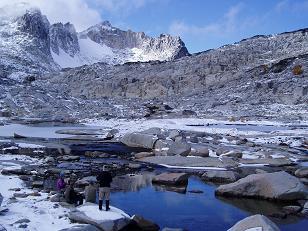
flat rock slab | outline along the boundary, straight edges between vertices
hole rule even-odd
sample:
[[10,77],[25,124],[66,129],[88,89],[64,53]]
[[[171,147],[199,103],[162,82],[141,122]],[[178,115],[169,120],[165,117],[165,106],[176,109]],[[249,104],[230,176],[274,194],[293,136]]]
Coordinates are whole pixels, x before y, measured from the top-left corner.
[[77,225],[69,228],[58,230],[61,231],[100,231],[100,229],[99,229],[95,226],[94,225],[90,225],[86,224],[87,225]]
[[258,174],[253,174],[239,180],[233,183],[228,184],[219,186],[215,191],[216,196],[217,195],[235,197],[246,197],[267,199],[274,200],[295,200],[306,199],[308,195],[307,187],[299,181],[299,179],[283,171],[279,172]]
[[209,167],[226,168],[230,168],[237,167],[238,163],[230,158],[223,158],[219,159],[214,157],[193,157],[171,156],[155,156],[153,157],[148,157],[140,159],[141,161],[165,166],[180,167]]
[[240,159],[240,163],[243,164],[261,164],[268,165],[276,167],[292,165],[294,164],[291,160],[284,158],[276,158],[272,159],[268,158],[264,158],[260,159]]
[[188,183],[188,179],[189,175],[185,173],[162,173],[162,174],[155,176],[152,180],[152,182],[157,184],[174,185],[185,185]]
[[84,141],[103,141],[106,139],[104,138],[97,137],[93,135],[76,135],[74,136],[62,138],[64,140],[69,140]]
[[85,203],[85,204],[78,207],[74,210],[69,213],[69,219],[75,222],[93,225],[99,229],[106,231],[114,231],[119,230],[128,225],[131,220],[130,216],[125,213],[121,210],[111,206],[109,211],[102,211],[98,210],[98,205],[91,203]]
[[274,231],[278,231],[280,230],[277,225],[270,220],[265,216],[257,214],[246,218],[238,222],[232,227],[227,231],[231,231]]

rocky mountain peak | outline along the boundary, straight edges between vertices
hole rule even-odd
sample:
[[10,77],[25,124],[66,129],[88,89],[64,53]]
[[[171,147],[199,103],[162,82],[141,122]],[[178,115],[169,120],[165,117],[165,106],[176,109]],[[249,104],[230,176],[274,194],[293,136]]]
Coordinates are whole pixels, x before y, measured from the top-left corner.
[[104,21],[97,25],[101,25],[104,29],[109,29],[113,27],[111,23],[107,20],[105,21]]
[[50,23],[49,22],[46,16],[42,15],[41,11],[38,9],[30,9],[32,10],[27,10],[25,14],[18,18],[17,22],[18,24],[18,29],[23,32],[28,34],[36,38],[44,40],[48,40]]
[[74,55],[80,51],[77,34],[74,25],[70,23],[63,24],[61,23],[57,23],[50,26],[50,45],[51,49],[55,54],[59,55],[60,53],[60,49],[61,49],[66,53],[72,57],[74,57]]
[[105,21],[101,23],[91,27],[84,31],[79,34],[79,37],[83,39],[88,38],[95,42],[99,44],[104,45],[116,50],[127,49],[138,49],[142,50],[144,54],[149,53],[151,57],[145,57],[135,61],[164,60],[171,60],[175,58],[179,58],[184,56],[189,55],[184,43],[180,38],[165,34],[161,34],[159,37],[155,38],[148,36],[143,32],[134,32],[131,30],[124,31],[111,25],[110,21]]

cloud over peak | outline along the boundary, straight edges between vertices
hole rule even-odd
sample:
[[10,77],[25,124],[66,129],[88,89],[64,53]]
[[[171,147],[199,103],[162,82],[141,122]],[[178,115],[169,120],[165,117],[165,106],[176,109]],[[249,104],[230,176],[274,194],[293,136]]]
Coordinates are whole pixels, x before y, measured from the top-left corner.
[[100,13],[95,9],[90,7],[86,0],[54,0],[50,1],[46,0],[1,0],[0,7],[11,6],[17,6],[32,7],[36,7],[40,9],[44,15],[46,15],[51,23],[63,22],[64,23],[69,22],[73,23],[78,31],[84,30],[90,26],[99,22],[103,20],[102,19]]

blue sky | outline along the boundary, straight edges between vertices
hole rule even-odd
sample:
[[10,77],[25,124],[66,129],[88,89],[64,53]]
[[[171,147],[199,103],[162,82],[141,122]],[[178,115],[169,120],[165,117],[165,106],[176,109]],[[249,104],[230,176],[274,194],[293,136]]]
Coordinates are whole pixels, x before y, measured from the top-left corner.
[[88,0],[90,6],[99,8],[102,19],[110,20],[112,24],[125,29],[129,28],[135,31],[143,31],[152,36],[157,36],[161,33],[170,33],[174,35],[180,35],[191,53],[218,47],[225,44],[233,43],[242,39],[259,34],[267,34],[278,33],[308,27],[308,0],[226,0],[133,0],[129,1],[121,0],[112,0],[94,1]]
[[69,22],[73,23],[78,31],[82,31],[90,26],[105,20],[109,20],[113,25],[123,29],[130,29],[134,31],[143,31],[152,36],[157,36],[162,33],[168,33],[181,36],[189,51],[193,53],[209,49],[236,42],[248,37],[260,34],[269,34],[278,33],[295,30],[308,27],[308,0],[0,0],[0,8],[4,5],[25,2],[40,8],[43,13],[47,15],[50,23],[61,22],[65,23]]

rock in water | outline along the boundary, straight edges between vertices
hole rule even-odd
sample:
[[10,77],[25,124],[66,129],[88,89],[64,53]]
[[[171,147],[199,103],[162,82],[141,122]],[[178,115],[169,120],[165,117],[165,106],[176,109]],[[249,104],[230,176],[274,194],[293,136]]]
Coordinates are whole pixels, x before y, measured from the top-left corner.
[[185,185],[187,184],[189,175],[185,173],[162,173],[162,174],[155,176],[152,180],[153,183],[169,185]]
[[123,211],[111,206],[109,211],[100,211],[98,210],[98,206],[95,204],[89,203],[85,203],[85,204],[78,207],[74,210],[72,210],[69,214],[69,219],[75,222],[93,225],[102,230],[106,231],[110,231],[119,230],[129,224],[130,220],[131,220],[129,216],[123,212]]
[[151,221],[150,221],[146,219],[141,216],[137,215],[134,215],[132,218],[132,220],[136,222],[137,224],[141,229],[141,230],[146,231],[159,231],[160,229],[160,227],[156,224]]
[[232,227],[227,231],[249,231],[247,230],[256,231],[278,231],[280,230],[277,225],[270,220],[265,216],[257,214],[258,215],[251,216],[244,219],[238,222]]
[[154,147],[155,142],[158,140],[157,136],[140,133],[129,133],[131,134],[126,134],[121,140],[122,143],[128,146],[133,147],[138,147],[150,149],[153,149]]
[[240,177],[238,173],[231,171],[226,171],[212,170],[208,170],[210,171],[207,171],[202,175],[202,179],[206,181],[208,181],[222,183],[234,182],[238,180]]
[[305,199],[308,195],[306,187],[295,177],[283,171],[279,172],[259,174],[253,174],[241,179],[235,182],[225,185],[220,186],[215,190],[215,194],[218,195],[234,197],[248,197],[268,199],[275,200],[296,200]]

